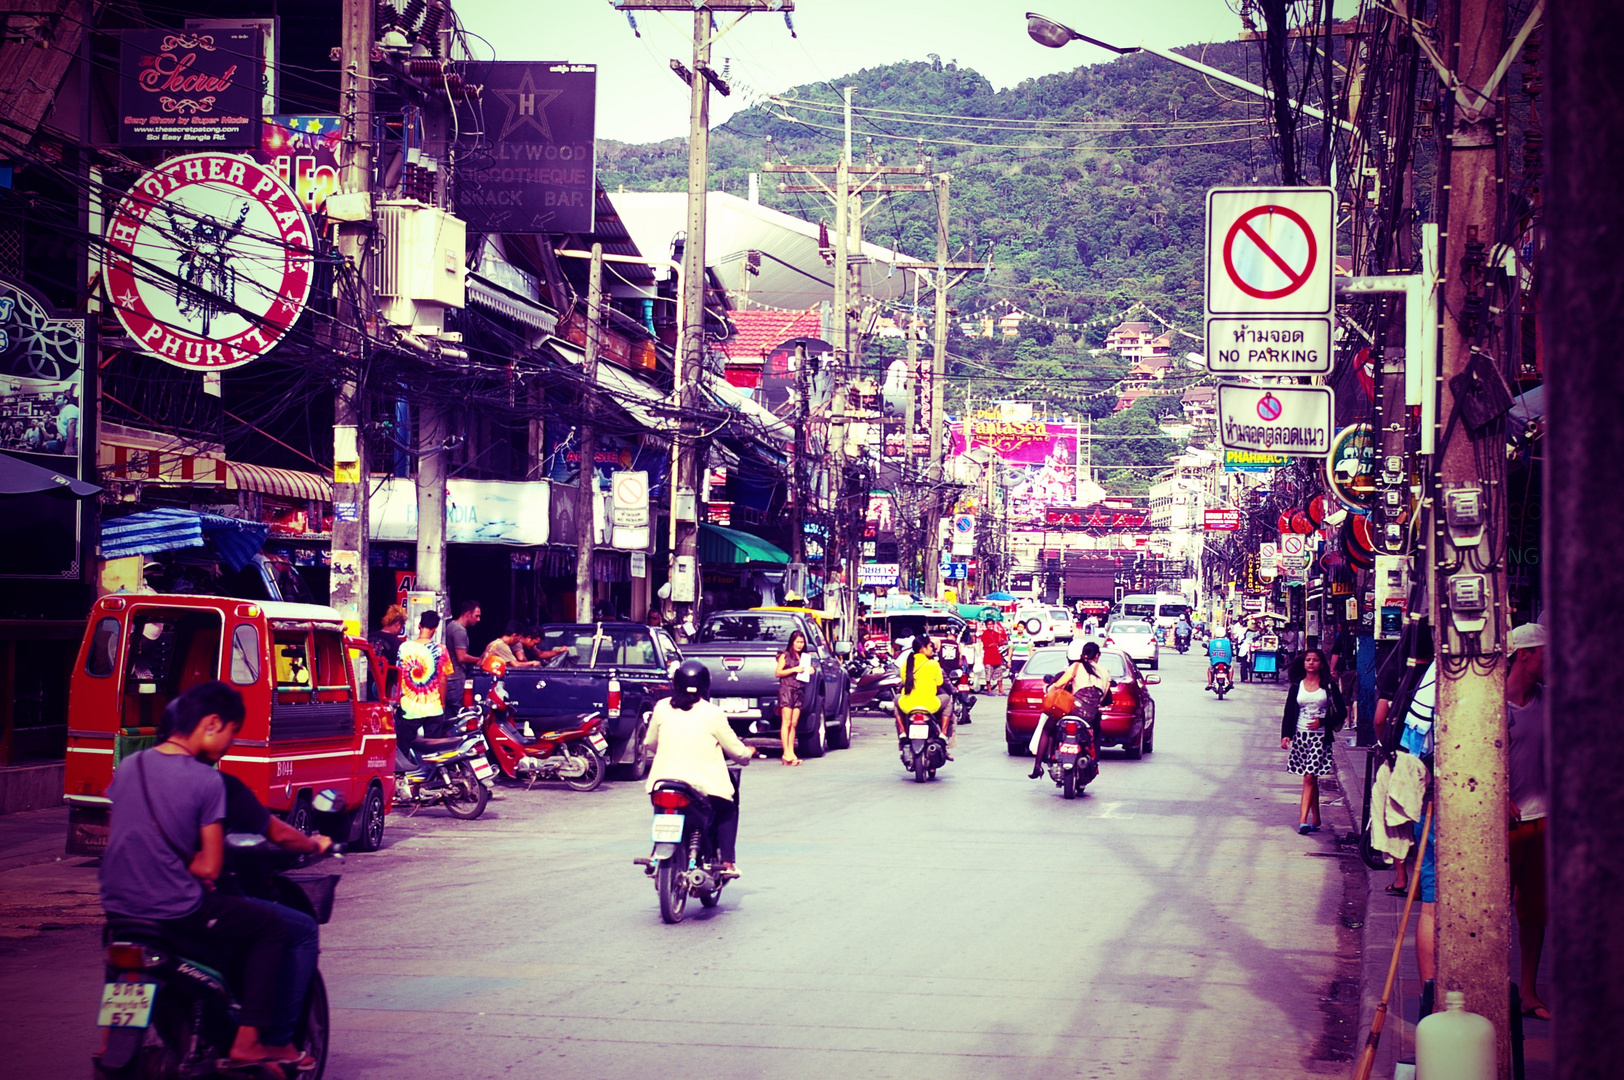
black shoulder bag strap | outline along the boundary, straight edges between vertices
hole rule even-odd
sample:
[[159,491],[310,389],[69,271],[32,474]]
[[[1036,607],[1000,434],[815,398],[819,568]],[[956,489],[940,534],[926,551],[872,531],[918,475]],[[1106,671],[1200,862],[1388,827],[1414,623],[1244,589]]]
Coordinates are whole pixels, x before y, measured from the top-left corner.
[[[183,865],[189,866],[195,853],[188,853],[170,837],[156,813],[152,802],[143,764],[139,770],[139,780],[146,807],[152,820],[165,844],[179,857]],[[155,749],[138,754],[134,760],[143,760],[147,752],[156,753]]]

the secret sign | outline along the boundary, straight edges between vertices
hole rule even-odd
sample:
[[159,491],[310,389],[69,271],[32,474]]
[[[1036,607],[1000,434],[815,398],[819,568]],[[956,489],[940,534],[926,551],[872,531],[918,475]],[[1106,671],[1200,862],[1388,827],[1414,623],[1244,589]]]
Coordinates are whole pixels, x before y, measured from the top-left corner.
[[262,47],[258,31],[245,29],[208,31],[134,30],[122,34],[119,103],[119,145],[125,147],[217,149],[256,147],[263,94],[261,83]]

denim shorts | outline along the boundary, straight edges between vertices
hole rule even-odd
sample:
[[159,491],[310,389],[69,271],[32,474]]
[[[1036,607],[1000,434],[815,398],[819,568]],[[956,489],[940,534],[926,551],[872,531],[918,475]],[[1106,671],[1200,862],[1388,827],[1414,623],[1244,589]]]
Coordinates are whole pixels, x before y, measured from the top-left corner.
[[[1435,851],[1435,829],[1434,834],[1428,836],[1425,848],[1421,856],[1419,864],[1420,883],[1418,891],[1418,899],[1424,903],[1432,903],[1436,901],[1437,882]],[[1420,841],[1423,825],[1420,821],[1414,824],[1414,836]]]

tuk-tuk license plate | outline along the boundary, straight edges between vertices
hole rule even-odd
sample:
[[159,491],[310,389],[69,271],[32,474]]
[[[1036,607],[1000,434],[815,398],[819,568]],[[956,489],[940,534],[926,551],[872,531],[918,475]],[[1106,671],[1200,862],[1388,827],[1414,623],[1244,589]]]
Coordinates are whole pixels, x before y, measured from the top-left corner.
[[911,724],[909,727],[909,738],[912,740],[919,740],[928,739],[929,735],[929,725],[925,724]]
[[474,770],[478,779],[482,782],[491,779],[494,774],[494,770],[488,760],[483,757],[477,757],[473,762]]
[[678,843],[682,842],[685,816],[680,814],[658,814],[654,816],[652,828],[652,841],[656,843]]
[[608,748],[608,742],[601,734],[594,732],[588,738],[589,743],[600,753],[606,752]]
[[98,1026],[146,1028],[150,1022],[150,1015],[157,985],[149,982],[110,982],[105,985],[98,1021]]

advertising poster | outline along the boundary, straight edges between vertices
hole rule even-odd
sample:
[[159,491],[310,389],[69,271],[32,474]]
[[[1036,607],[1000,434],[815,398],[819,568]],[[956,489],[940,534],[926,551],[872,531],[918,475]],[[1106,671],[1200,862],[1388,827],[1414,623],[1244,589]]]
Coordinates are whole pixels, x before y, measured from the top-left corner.
[[955,456],[981,446],[996,453],[1011,473],[1009,492],[1009,518],[1014,525],[1042,524],[1050,507],[1075,505],[1078,487],[1077,469],[1079,430],[1076,424],[1027,420],[976,419],[954,426],[951,452]]
[[261,33],[253,29],[197,31],[155,29],[126,31],[122,34],[119,92],[119,145],[124,147],[212,149],[251,148],[259,144],[264,56]]
[[[0,278],[0,451],[74,479],[87,479],[84,461],[94,444],[86,428],[84,362],[88,354],[86,318],[57,316],[36,294],[22,286]],[[15,495],[7,502],[7,515],[0,522],[0,578],[76,578],[80,577],[83,500],[63,498],[50,494]]]
[[339,168],[338,153],[341,140],[341,119],[336,116],[308,115],[277,115],[266,117],[261,126],[261,138],[253,158],[271,169],[285,185],[292,189],[307,213],[318,212],[328,196],[337,192],[339,187]]
[[478,113],[468,111],[463,131],[482,133],[476,140],[468,139],[457,161],[457,209],[471,232],[552,233],[592,233],[595,207],[595,119],[596,65],[561,62],[496,61],[461,64],[463,83],[480,88]]

